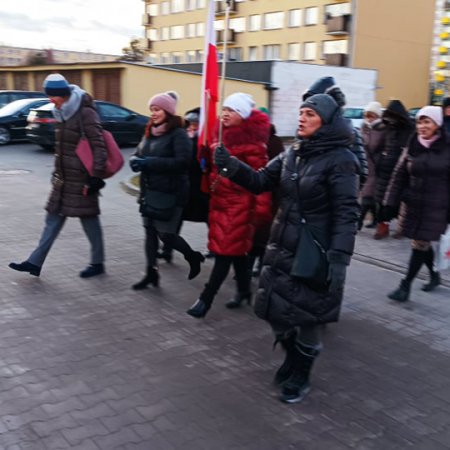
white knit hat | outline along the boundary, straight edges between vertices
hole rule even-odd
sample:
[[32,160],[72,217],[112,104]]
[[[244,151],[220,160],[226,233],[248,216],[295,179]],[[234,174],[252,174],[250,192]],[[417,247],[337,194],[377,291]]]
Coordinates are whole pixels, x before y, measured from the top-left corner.
[[365,113],[370,112],[380,117],[382,116],[382,107],[380,103],[375,101],[368,103],[364,110]]
[[247,119],[251,114],[252,110],[255,106],[255,103],[251,95],[243,93],[238,92],[230,95],[224,101],[223,106],[231,109],[238,113],[243,119]]
[[438,106],[424,106],[417,112],[416,117],[415,115],[416,120],[424,116],[429,118],[435,122],[439,127],[441,127],[443,123],[443,114],[442,107]]

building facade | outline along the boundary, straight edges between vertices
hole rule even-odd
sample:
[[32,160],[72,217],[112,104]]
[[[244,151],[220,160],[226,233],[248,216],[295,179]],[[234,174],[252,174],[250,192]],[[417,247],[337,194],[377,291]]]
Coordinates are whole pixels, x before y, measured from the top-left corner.
[[[380,74],[376,98],[385,104],[392,97],[401,99],[410,107],[427,103],[429,90],[429,73],[436,5],[436,0],[413,1],[406,0],[231,0],[229,28],[225,31],[225,19],[226,1],[215,1],[215,19],[216,39],[219,51],[223,50],[223,40],[227,38],[227,60],[240,61],[282,60],[314,64],[374,69]],[[207,0],[144,0],[143,26],[145,30],[147,61],[153,64],[166,64],[202,62],[203,54]]]
[[16,47],[3,45],[0,45],[0,66],[14,66],[27,65],[30,57],[37,54],[41,54],[50,63],[71,63],[94,62],[105,62],[114,61],[121,57],[118,55],[111,55],[86,52],[81,52],[65,50],[51,49],[43,49]]

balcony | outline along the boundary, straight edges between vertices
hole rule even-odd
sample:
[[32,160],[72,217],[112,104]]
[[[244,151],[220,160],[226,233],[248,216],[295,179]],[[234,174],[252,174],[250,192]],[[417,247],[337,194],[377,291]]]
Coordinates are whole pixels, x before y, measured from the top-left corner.
[[231,29],[226,30],[228,31],[222,30],[217,30],[216,33],[216,44],[219,45],[224,45],[224,40],[226,36],[227,39],[227,44],[235,44],[236,42],[236,34],[235,30]]
[[148,39],[147,39],[145,40],[144,40],[146,47],[145,45],[145,49],[149,51],[153,49],[152,40]]
[[344,15],[332,17],[329,17],[326,22],[326,27],[327,29],[326,34],[331,35],[347,35],[350,33],[351,15],[348,14]]
[[[227,2],[225,1],[219,1],[215,3],[215,15],[218,16],[222,16],[226,14],[226,10]],[[230,15],[236,14],[237,12],[237,6],[235,0],[231,0],[230,3]]]
[[325,54],[325,64],[327,65],[338,66],[342,66],[346,67],[348,64],[348,55],[344,53],[332,53],[328,54]]
[[147,26],[152,24],[152,16],[150,14],[146,13],[142,15],[142,24],[143,26]]

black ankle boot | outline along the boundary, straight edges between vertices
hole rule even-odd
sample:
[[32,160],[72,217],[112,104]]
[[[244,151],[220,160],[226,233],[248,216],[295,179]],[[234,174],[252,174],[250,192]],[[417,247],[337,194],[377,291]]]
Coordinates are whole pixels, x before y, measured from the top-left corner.
[[238,308],[241,306],[242,302],[246,301],[248,305],[250,305],[252,296],[251,292],[248,292],[244,293],[237,293],[234,297],[234,298],[227,302],[225,305],[227,308],[232,309]]
[[400,302],[405,302],[409,300],[410,290],[410,284],[405,281],[407,280],[402,280],[398,288],[390,293],[388,294],[388,298]]
[[430,279],[429,283],[426,284],[422,286],[421,290],[426,292],[430,292],[435,289],[435,288],[441,284],[440,276],[439,272],[434,271],[436,272],[431,273]]
[[285,352],[285,358],[281,366],[280,366],[275,374],[273,381],[275,385],[283,385],[292,375],[294,371],[294,362],[295,344],[296,334],[292,333],[288,338],[279,340]]
[[82,278],[88,278],[99,275],[104,273],[104,266],[101,262],[100,264],[91,264],[81,271],[79,275]]
[[147,269],[147,273],[145,277],[139,282],[133,285],[132,289],[136,290],[140,290],[144,289],[150,284],[151,284],[155,287],[159,287],[159,274],[158,269],[154,267],[151,267]]
[[185,312],[188,314],[193,317],[197,318],[201,318],[205,317],[211,306],[211,303],[206,302],[200,298],[196,300],[196,302]]
[[187,256],[185,256],[185,258],[188,262],[190,266],[190,271],[188,277],[189,281],[190,280],[194,278],[200,273],[201,269],[201,263],[205,262],[205,257],[200,252],[194,251]]
[[320,354],[320,349],[296,343],[294,348],[293,357],[293,373],[283,386],[282,393],[280,399],[282,402],[291,404],[301,402],[309,392],[311,388],[309,378],[313,364],[316,358]]
[[35,265],[27,261],[25,261],[21,263],[17,263],[11,262],[9,265],[10,268],[17,271],[30,273],[32,275],[39,277],[41,271],[41,267]]
[[168,252],[169,251],[162,251],[157,253],[156,257],[159,259],[163,259],[168,263],[172,263],[172,257],[173,259],[172,251]]

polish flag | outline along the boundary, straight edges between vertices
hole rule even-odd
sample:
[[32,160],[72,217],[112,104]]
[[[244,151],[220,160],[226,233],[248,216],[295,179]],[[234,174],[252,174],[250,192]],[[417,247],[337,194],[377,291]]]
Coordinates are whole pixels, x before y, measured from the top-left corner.
[[203,169],[206,169],[206,155],[201,154],[211,142],[213,138],[213,133],[217,117],[217,106],[219,94],[219,71],[217,57],[217,52],[214,25],[215,5],[214,0],[209,0],[208,15],[206,26],[205,38],[204,59],[202,73],[201,107],[200,112],[198,141],[199,149],[199,158]]

